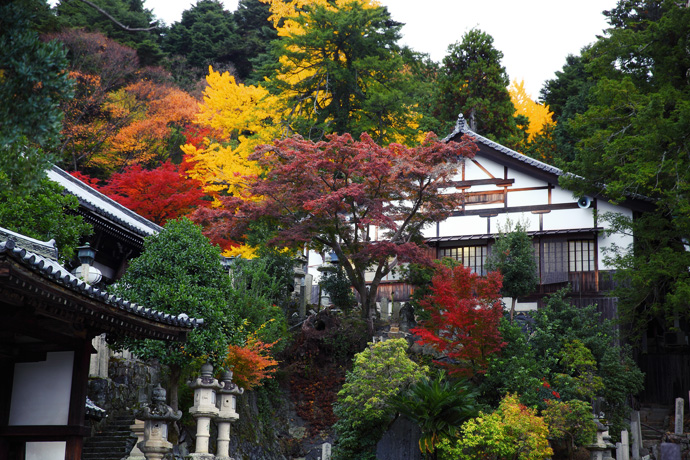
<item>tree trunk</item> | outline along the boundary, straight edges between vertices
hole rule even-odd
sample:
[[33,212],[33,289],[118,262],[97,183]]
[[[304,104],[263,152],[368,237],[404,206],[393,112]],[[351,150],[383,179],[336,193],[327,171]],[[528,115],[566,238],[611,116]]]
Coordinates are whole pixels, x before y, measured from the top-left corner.
[[511,307],[510,314],[510,322],[513,322],[515,308],[516,302],[516,297],[512,297]]
[[170,365],[169,397],[169,403],[175,412],[178,410],[178,398],[179,380],[181,376],[181,367],[178,365]]

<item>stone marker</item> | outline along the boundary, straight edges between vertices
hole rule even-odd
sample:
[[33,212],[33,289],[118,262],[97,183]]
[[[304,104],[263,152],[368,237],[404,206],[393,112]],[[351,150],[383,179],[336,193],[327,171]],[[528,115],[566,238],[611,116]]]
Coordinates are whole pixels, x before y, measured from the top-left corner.
[[399,321],[399,314],[401,306],[401,303],[395,301],[391,304],[393,305],[392,310],[392,319],[395,321]]
[[622,460],[630,460],[629,457],[629,434],[627,430],[623,430],[622,432],[621,430],[621,440],[622,456]]
[[310,274],[306,274],[305,277],[305,303],[308,304],[313,304],[312,293],[313,277],[314,276]]
[[306,286],[303,285],[299,287],[299,316],[301,319],[305,318],[306,314]]
[[321,460],[330,460],[331,458],[331,444],[326,442],[322,444],[322,451]]
[[623,457],[623,451],[622,444],[621,442],[617,442],[616,445],[616,460],[624,460]]
[[631,428],[632,444],[632,460],[640,460],[640,450],[642,446],[641,427],[640,415],[639,411],[632,411],[631,416],[631,420],[630,424]]
[[684,414],[684,398],[676,398],[675,403],[675,429],[674,434],[678,435],[682,435],[684,430],[683,426]]
[[660,456],[660,460],[681,460],[681,453],[680,444],[668,443],[661,443],[659,450]]
[[422,460],[422,456],[418,443],[421,433],[417,425],[404,417],[398,417],[393,423],[377,444],[376,451],[376,458],[379,460]]
[[388,299],[387,297],[383,297],[381,301],[381,315],[382,319],[387,320],[390,318],[389,304]]

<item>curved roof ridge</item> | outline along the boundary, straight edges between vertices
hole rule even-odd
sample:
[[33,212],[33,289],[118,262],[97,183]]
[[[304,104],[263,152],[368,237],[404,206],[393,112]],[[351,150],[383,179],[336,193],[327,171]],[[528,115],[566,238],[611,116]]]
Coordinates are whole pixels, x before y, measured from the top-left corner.
[[149,236],[161,231],[162,227],[141,216],[71,175],[57,166],[53,165],[47,172],[48,178],[53,181],[61,185],[69,193],[75,196],[82,202],[87,203],[95,208],[105,216],[120,224],[125,226],[136,233],[143,236]]
[[0,242],[0,254],[7,254],[23,265],[36,272],[45,278],[51,279],[72,291],[77,292],[98,301],[115,307],[130,314],[162,323],[171,324],[178,327],[193,328],[203,324],[204,320],[190,317],[183,313],[176,316],[141,306],[120,297],[116,297],[104,290],[91,286],[73,275],[63,266],[52,260],[32,252],[22,247],[12,239]]
[[511,157],[544,171],[560,176],[565,175],[564,171],[559,168],[550,165],[504,146],[483,136],[476,133],[470,129],[462,113],[460,113],[457,120],[453,131],[441,141],[448,142],[454,137],[461,134],[466,134],[481,143],[490,147]]

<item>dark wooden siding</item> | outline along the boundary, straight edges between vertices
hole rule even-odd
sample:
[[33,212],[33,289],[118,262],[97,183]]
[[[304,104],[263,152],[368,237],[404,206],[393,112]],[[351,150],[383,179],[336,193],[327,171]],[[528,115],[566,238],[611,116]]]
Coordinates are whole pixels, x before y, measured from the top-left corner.
[[670,405],[674,404],[675,398],[682,397],[687,399],[690,388],[690,352],[685,346],[685,350],[671,351],[660,353],[645,353],[638,356],[637,360],[641,369],[645,374],[645,388],[639,396],[642,402]]

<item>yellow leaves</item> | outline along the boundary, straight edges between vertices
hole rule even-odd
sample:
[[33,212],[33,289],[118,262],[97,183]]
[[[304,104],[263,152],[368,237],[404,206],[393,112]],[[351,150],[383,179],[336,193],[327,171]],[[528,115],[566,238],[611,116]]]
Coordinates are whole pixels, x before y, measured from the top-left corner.
[[335,11],[352,2],[357,1],[366,8],[372,8],[380,6],[379,2],[375,0],[337,0],[334,2],[327,0],[260,0],[261,2],[269,5],[271,14],[268,20],[272,22],[278,33],[279,37],[299,35],[305,32],[302,27],[293,19],[305,13],[305,9],[310,6],[322,6],[330,10]]
[[203,182],[207,191],[214,192],[224,192],[238,196],[242,195],[243,187],[243,177],[257,175],[260,170],[256,164],[247,158],[258,145],[270,143],[281,135],[280,122],[281,116],[279,99],[260,86],[238,84],[228,72],[221,73],[209,68],[207,79],[208,86],[204,91],[203,102],[199,107],[196,123],[220,131],[224,137],[223,141],[205,139],[203,148],[198,149],[191,145],[182,146],[182,150],[191,156],[190,160],[197,162],[191,173],[192,177]]
[[546,127],[555,124],[552,117],[552,113],[546,105],[534,101],[527,93],[524,87],[524,80],[519,83],[514,79],[508,89],[513,103],[516,109],[516,115],[525,115],[529,120],[529,125],[527,131],[529,136],[528,140],[531,141],[537,133],[541,132]]

